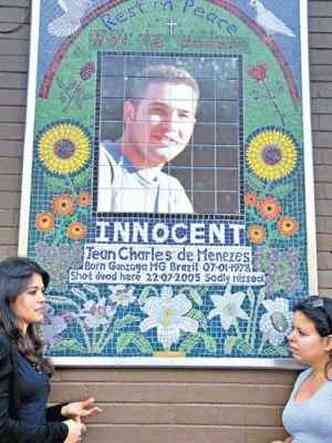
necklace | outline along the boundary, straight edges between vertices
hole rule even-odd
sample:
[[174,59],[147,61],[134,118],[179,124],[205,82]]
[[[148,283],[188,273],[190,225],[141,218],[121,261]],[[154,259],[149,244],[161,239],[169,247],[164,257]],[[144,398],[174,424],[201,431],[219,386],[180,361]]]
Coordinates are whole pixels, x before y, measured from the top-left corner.
[[43,372],[41,368],[40,363],[32,362],[31,361],[31,365],[34,370],[38,373],[42,373]]

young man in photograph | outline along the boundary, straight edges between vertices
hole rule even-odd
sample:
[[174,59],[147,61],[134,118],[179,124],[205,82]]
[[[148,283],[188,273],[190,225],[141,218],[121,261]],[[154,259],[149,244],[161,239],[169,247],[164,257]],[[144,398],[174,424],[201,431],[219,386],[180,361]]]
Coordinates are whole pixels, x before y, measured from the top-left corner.
[[187,146],[191,138],[196,120],[195,118],[199,96],[199,88],[197,82],[186,70],[169,65],[152,65],[134,79],[128,89],[128,97],[123,106],[123,119],[124,127],[122,136],[116,142],[104,141],[100,144],[98,176],[98,187],[97,210],[101,212],[111,212],[178,213],[193,213],[193,207],[181,183],[174,177],[162,171],[163,167],[181,153]]

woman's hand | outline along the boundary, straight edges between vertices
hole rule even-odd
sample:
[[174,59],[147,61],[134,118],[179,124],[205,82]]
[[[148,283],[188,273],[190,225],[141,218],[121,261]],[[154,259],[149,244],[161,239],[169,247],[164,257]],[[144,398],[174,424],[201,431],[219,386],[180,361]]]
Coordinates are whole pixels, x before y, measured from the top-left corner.
[[77,443],[81,441],[83,435],[85,434],[86,430],[86,426],[78,420],[78,421],[71,420],[67,420],[64,422],[68,427],[68,434],[66,439],[63,443]]
[[85,417],[89,416],[93,416],[103,411],[93,403],[96,401],[91,397],[89,399],[77,402],[73,402],[66,405],[62,407],[61,411],[61,415],[67,418],[75,420]]

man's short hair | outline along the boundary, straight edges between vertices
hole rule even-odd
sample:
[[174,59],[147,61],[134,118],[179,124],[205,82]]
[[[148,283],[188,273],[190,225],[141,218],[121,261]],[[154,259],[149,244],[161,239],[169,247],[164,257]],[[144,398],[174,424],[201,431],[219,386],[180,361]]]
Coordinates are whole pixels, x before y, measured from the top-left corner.
[[129,77],[127,83],[127,93],[126,95],[129,100],[139,100],[144,97],[144,94],[149,84],[156,83],[184,84],[190,86],[197,95],[197,101],[199,98],[199,86],[197,82],[186,69],[170,65],[153,65],[146,68],[136,77]]

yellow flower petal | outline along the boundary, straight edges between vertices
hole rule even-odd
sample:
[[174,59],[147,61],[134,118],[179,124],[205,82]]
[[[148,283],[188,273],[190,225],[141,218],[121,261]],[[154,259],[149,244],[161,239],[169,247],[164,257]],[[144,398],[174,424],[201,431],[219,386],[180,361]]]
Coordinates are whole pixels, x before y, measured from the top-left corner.
[[89,137],[83,129],[77,125],[65,122],[56,124],[52,127],[46,130],[41,136],[38,143],[39,153],[39,159],[50,172],[62,175],[74,173],[83,167],[89,159],[91,154],[91,145]]
[[259,178],[270,181],[278,180],[290,174],[295,168],[297,160],[297,147],[292,137],[287,133],[280,129],[264,129],[252,138],[248,144],[246,155],[249,166]]

